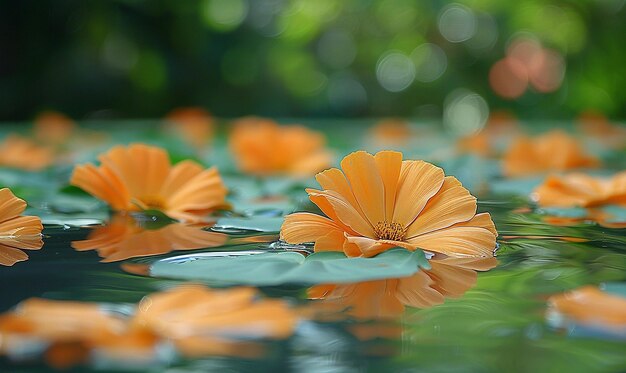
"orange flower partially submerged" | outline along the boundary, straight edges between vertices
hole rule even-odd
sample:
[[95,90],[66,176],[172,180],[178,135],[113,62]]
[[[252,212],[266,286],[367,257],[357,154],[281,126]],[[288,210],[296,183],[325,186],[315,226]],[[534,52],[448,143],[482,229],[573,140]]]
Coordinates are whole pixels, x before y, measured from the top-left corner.
[[186,108],[181,108],[174,110],[167,115],[166,119],[170,125],[170,129],[178,133],[183,139],[197,149],[200,149],[207,145],[208,141],[212,138],[214,129],[212,116],[204,109],[197,107],[190,107]]
[[349,257],[370,257],[394,247],[401,247],[411,250],[420,249],[457,257],[492,257],[496,244],[497,233],[489,213],[476,214],[476,200],[455,177],[445,176],[442,169],[423,161],[402,160],[402,154],[394,151],[381,151],[374,156],[364,151],[358,151],[345,157],[341,163],[342,170],[333,168],[320,173],[315,177],[324,190],[307,189],[310,200],[318,206],[326,217],[310,213],[297,213],[287,216],[281,230],[281,239],[294,244],[315,242],[315,251],[342,251]]
[[111,262],[123,260],[130,258],[164,254],[176,250],[191,250],[221,246],[229,239],[225,234],[203,230],[201,226],[186,225],[181,223],[169,224],[158,229],[148,230],[136,222],[130,215],[116,215],[107,225],[96,228],[90,233],[86,240],[72,242],[72,247],[78,251],[95,250],[103,258],[102,262]]
[[403,314],[406,306],[421,308],[427,308],[441,304],[449,297],[454,298],[460,297],[468,290],[475,285],[477,278],[477,271],[486,271],[495,267],[497,263],[495,258],[446,258],[430,260],[431,269],[420,271],[410,277],[362,282],[353,284],[321,285],[310,288],[308,294],[310,299],[324,299],[322,310],[337,312],[358,319],[368,319],[395,318]]
[[160,210],[172,218],[184,221],[203,221],[210,212],[228,207],[225,199],[227,190],[216,168],[205,169],[194,161],[186,160],[172,166],[167,152],[161,148],[140,144],[133,144],[127,147],[117,146],[99,156],[101,164],[98,168],[92,164],[79,165],[75,167],[70,183],[81,188],[94,196],[107,202],[114,211],[136,211],[148,209]]
[[241,171],[258,176],[280,175],[303,176],[309,176],[329,166],[332,160],[330,153],[325,148],[325,139],[323,134],[299,125],[281,126],[270,120],[250,117],[235,122],[229,140],[229,146]]
[[586,286],[581,288],[561,294],[555,295],[549,298],[548,302],[551,312],[557,312],[571,320],[584,324],[600,326],[617,327],[626,331],[626,298],[621,297],[609,294],[593,286]]
[[550,176],[539,186],[535,190],[533,194],[533,198],[540,206],[571,207],[595,207],[605,205],[619,205],[626,208],[626,172],[621,172],[608,179],[594,177],[581,173],[577,173],[560,176]]
[[17,135],[8,135],[0,144],[0,166],[3,166],[31,171],[38,171],[51,165],[54,161],[54,155],[51,149],[41,146],[30,140]]
[[43,246],[42,235],[41,233],[43,228],[40,218],[35,216],[20,216],[24,211],[26,207],[26,202],[18,198],[7,188],[2,188],[0,191],[0,265],[11,266],[20,261],[24,261],[28,259],[28,255],[23,250],[38,250]]
[[592,168],[600,166],[600,161],[596,158],[586,153],[579,142],[562,131],[556,130],[532,139],[524,137],[518,138],[504,156],[503,165],[503,171],[505,175],[514,177],[523,176],[552,171],[563,171],[580,168]]

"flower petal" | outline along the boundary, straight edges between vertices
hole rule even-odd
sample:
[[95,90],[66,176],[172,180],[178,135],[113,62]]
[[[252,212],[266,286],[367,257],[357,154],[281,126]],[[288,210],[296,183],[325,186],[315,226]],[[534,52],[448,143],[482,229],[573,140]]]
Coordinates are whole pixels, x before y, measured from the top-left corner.
[[397,191],[399,178],[402,167],[402,153],[394,151],[380,151],[374,156],[379,174],[380,174],[383,182],[384,190],[384,209],[385,221],[391,222],[393,219],[393,215],[395,208],[396,193]]
[[401,224],[406,227],[410,225],[422,211],[428,200],[438,192],[444,181],[444,173],[442,169],[431,164],[421,161],[403,161],[396,197],[394,216],[393,221]]
[[406,237],[411,238],[429,232],[444,228],[460,222],[466,221],[472,218],[476,212],[476,198],[471,195],[468,190],[464,188],[456,178],[450,176],[446,177],[442,186],[435,196],[430,199],[422,211],[411,225],[408,226]]
[[370,154],[364,151],[357,151],[346,156],[341,162],[341,166],[350,184],[351,189],[355,197],[358,204],[372,227],[385,220],[384,207],[384,186],[375,161],[374,157]]
[[0,222],[3,222],[18,216],[25,210],[26,206],[26,202],[23,200],[18,198],[14,195],[10,189],[6,188],[2,188],[0,191]]
[[[343,249],[347,256],[354,256],[371,257],[376,255],[391,248],[397,246],[392,243],[384,242],[365,237],[351,236],[346,235],[346,243],[350,245],[350,253]],[[357,252],[352,249],[357,248],[361,255],[353,255]]]
[[331,219],[337,223],[346,227],[346,231],[352,234],[370,237],[374,237],[374,230],[367,220],[364,219],[358,211],[337,192],[330,190],[319,191],[312,189],[306,189],[310,199],[316,205]]
[[329,219],[315,214],[303,212],[291,214],[285,217],[285,220],[281,228],[280,237],[288,243],[297,244],[311,242],[315,242],[333,231],[344,232],[336,223]]

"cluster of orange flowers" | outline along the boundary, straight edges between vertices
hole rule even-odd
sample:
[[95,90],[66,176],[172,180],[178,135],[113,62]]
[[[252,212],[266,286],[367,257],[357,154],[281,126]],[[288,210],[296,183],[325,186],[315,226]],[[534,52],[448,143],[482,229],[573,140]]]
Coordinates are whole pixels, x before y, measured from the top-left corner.
[[136,307],[131,317],[105,310],[96,304],[66,301],[57,301],[33,298],[23,301],[13,311],[0,315],[0,355],[9,355],[27,346],[41,349],[48,363],[59,368],[65,368],[84,363],[96,352],[98,356],[141,363],[154,361],[157,357],[158,347],[166,341],[172,343],[185,356],[229,355],[249,357],[262,353],[262,348],[250,339],[284,339],[291,335],[299,319],[284,301],[259,298],[258,291],[251,288],[235,288],[228,290],[218,291],[199,285],[187,285],[146,296]]

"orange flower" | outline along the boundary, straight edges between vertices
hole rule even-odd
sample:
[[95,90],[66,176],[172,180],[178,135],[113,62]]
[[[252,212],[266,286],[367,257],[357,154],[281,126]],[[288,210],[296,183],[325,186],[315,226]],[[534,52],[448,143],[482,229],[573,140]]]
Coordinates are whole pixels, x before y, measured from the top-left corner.
[[503,164],[503,171],[505,175],[515,177],[535,174],[550,171],[562,171],[579,168],[591,168],[600,166],[600,161],[596,158],[586,153],[579,142],[562,131],[555,130],[533,139],[521,137],[515,141],[504,157]]
[[341,163],[343,171],[333,168],[320,173],[315,177],[324,190],[307,189],[311,201],[316,204],[327,217],[309,213],[297,213],[287,216],[281,230],[281,238],[287,242],[297,244],[315,241],[315,251],[343,250],[346,255],[352,257],[361,256],[370,257],[394,247],[402,247],[410,250],[421,249],[451,256],[466,257],[492,257],[496,243],[496,231],[489,213],[476,214],[476,199],[452,176],[445,177],[442,169],[423,161],[402,161],[402,154],[394,151],[382,151],[373,156],[365,151],[358,151],[346,156]]
[[556,312],[582,324],[599,325],[603,325],[622,328],[626,328],[626,298],[608,294],[593,286],[587,286],[561,294],[551,296],[548,301],[551,312]]
[[75,129],[75,122],[63,114],[51,111],[47,111],[39,114],[35,120],[34,127],[34,134],[37,139],[38,140],[44,143],[56,144],[60,144],[66,141]]
[[496,144],[513,136],[518,132],[518,123],[514,116],[506,112],[495,112],[491,114],[485,127],[479,132],[459,139],[457,143],[457,148],[463,153],[470,153],[485,157],[493,156],[496,152]]
[[70,182],[96,197],[106,201],[114,211],[137,211],[143,209],[158,209],[173,218],[184,221],[201,221],[212,211],[228,206],[225,200],[227,189],[215,167],[205,170],[197,163],[187,160],[172,166],[166,151],[160,148],[141,144],[133,144],[127,147],[117,146],[98,157],[102,165],[98,168],[92,164],[79,165],[75,167]]
[[410,277],[362,282],[353,284],[321,285],[310,288],[308,294],[310,299],[324,299],[324,305],[327,310],[338,312],[346,310],[342,315],[346,315],[359,319],[394,318],[403,314],[406,306],[421,308],[427,308],[441,304],[449,297],[456,298],[461,296],[468,290],[475,285],[477,278],[477,271],[486,271],[495,267],[497,263],[495,258],[445,258],[430,260],[431,269],[420,271]]
[[386,119],[379,122],[369,130],[369,136],[374,143],[381,145],[405,145],[410,139],[412,135],[412,130],[408,122],[401,119],[395,119]]
[[96,228],[90,233],[86,240],[72,242],[72,247],[78,251],[97,250],[99,255],[104,258],[102,262],[111,262],[124,260],[129,258],[164,254],[176,250],[191,250],[221,246],[227,241],[228,236],[220,233],[205,231],[202,227],[180,224],[182,223],[169,224],[161,228],[153,230],[147,230],[135,221],[132,217],[125,215],[116,215],[107,225]]
[[47,147],[40,146],[28,139],[15,135],[8,135],[0,145],[0,165],[30,171],[38,171],[51,165],[54,160],[53,152]]
[[626,142],[626,130],[623,126],[612,124],[603,114],[591,111],[588,111],[581,114],[578,119],[578,127],[585,136],[597,139],[604,145],[614,149],[622,147]]
[[195,107],[190,107],[186,108],[181,108],[174,110],[167,115],[166,119],[170,124],[170,128],[180,134],[183,139],[197,149],[203,148],[212,137],[214,129],[213,126],[213,119],[207,111],[201,108]]
[[533,197],[540,206],[571,207],[577,206],[584,207],[594,207],[613,204],[626,207],[626,171],[614,175],[611,179],[596,178],[585,174],[579,173],[570,174],[562,176],[550,176],[539,186],[534,190]]
[[34,250],[38,250],[43,246],[42,235],[41,233],[43,228],[40,218],[33,216],[20,216],[26,208],[26,202],[18,198],[7,188],[2,188],[0,191],[0,265],[11,266],[20,261],[24,261],[28,259],[27,254],[21,249]]
[[202,285],[186,285],[148,296],[142,300],[132,321],[133,327],[153,330],[159,335],[175,340],[183,338],[209,336],[282,339],[291,336],[297,322],[297,318],[282,300],[257,300],[258,291],[252,288],[237,288],[221,291],[212,290]]
[[296,176],[309,176],[329,166],[332,158],[329,152],[324,149],[325,141],[324,135],[300,125],[280,126],[271,120],[251,117],[235,121],[229,140],[229,146],[239,167],[243,172],[259,176],[266,176],[280,174]]

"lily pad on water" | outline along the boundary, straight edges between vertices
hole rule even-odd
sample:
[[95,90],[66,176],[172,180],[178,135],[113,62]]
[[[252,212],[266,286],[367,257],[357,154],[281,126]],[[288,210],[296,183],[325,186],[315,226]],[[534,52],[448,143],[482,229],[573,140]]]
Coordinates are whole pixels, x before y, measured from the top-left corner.
[[213,229],[218,231],[223,230],[230,230],[234,229],[241,230],[249,230],[263,232],[279,232],[284,219],[281,215],[280,217],[263,217],[241,218],[220,218],[213,227]]
[[372,258],[347,258],[342,252],[321,252],[305,256],[297,252],[265,252],[246,255],[227,255],[216,257],[215,253],[183,255],[154,262],[149,271],[152,276],[186,280],[205,281],[228,284],[267,286],[286,284],[297,284],[348,283],[389,278],[407,277],[412,275],[421,268],[430,268],[423,251],[417,250],[412,252],[398,247],[382,253]]

